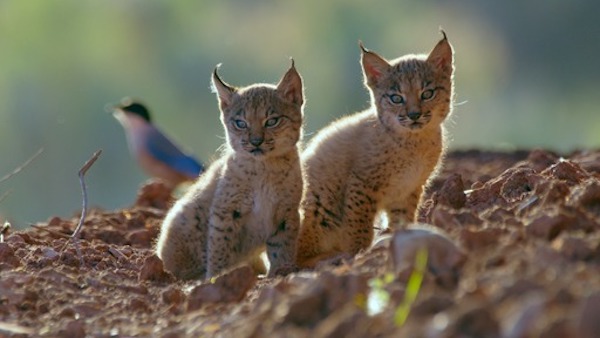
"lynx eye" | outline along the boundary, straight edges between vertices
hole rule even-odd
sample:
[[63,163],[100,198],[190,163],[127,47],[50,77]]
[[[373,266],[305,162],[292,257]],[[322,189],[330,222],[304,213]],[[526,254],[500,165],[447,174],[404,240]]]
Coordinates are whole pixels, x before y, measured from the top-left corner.
[[421,99],[424,100],[428,100],[433,98],[435,94],[434,90],[433,89],[429,89],[424,91],[421,93]]
[[389,97],[390,101],[395,104],[400,104],[404,103],[404,99],[401,95],[395,94],[390,94]]
[[274,117],[269,119],[264,123],[265,127],[270,128],[277,126],[280,122],[280,118],[278,117]]
[[246,122],[240,119],[232,121],[234,122],[234,126],[238,129],[243,130],[241,129],[246,129],[248,127]]

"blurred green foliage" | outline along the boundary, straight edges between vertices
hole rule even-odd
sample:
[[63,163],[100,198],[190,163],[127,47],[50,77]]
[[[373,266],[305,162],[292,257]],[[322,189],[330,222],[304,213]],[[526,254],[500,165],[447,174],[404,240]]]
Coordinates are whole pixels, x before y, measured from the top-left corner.
[[0,205],[0,220],[9,219],[19,228],[54,215],[67,217],[78,211],[81,201],[76,172],[97,148],[105,151],[88,175],[90,203],[110,210],[133,204],[137,188],[146,179],[128,153],[122,128],[103,108],[127,95],[141,99],[149,106],[159,127],[201,159],[209,161],[223,140],[216,101],[209,87],[210,74],[217,63],[223,63],[221,74],[227,82],[237,85],[278,81],[293,56],[306,84],[306,138],[334,118],[366,108],[368,104],[359,66],[358,40],[390,59],[409,53],[427,53],[440,38],[439,27],[444,27],[456,52],[456,87],[458,104],[449,127],[452,135],[451,148],[545,147],[563,151],[600,146],[599,88],[600,70],[596,61],[600,46],[599,2],[581,1],[508,2],[464,0],[457,1],[341,0],[272,1],[264,0],[232,1],[70,0],[0,0],[0,176],[11,171],[42,146],[46,152],[22,172],[0,186],[0,192],[13,191]]

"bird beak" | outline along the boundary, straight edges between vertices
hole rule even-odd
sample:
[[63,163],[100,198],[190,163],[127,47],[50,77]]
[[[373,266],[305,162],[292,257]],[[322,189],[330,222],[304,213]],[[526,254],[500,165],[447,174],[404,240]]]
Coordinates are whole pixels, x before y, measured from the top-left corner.
[[120,110],[120,107],[117,105],[110,103],[109,103],[104,106],[105,113],[106,112],[112,114],[113,114],[118,110]]

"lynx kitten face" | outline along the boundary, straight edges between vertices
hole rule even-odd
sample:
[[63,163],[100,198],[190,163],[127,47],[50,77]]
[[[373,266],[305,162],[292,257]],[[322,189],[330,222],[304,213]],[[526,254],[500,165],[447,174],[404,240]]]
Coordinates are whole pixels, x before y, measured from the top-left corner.
[[431,125],[436,128],[446,117],[450,110],[450,103],[452,95],[452,50],[445,37],[427,57],[408,55],[389,62],[377,54],[364,48],[361,43],[363,72],[365,77],[365,83],[370,91],[372,101],[377,109],[378,116],[382,124],[389,128],[398,132],[417,130]]
[[293,78],[293,74],[287,74],[278,87],[263,84],[255,85],[241,89],[234,88],[224,83],[215,71],[213,78],[214,86],[218,94],[222,113],[221,120],[227,131],[227,142],[239,155],[259,157],[279,156],[295,148],[301,136],[302,115],[299,107],[303,104],[303,99],[298,90],[299,83],[297,78]]
[[408,55],[389,61],[362,46],[361,61],[365,84],[371,95],[371,107],[365,111],[339,119],[315,135],[302,155],[305,172],[305,189],[301,204],[302,224],[298,240],[296,256],[297,264],[302,267],[311,267],[325,259],[353,255],[370,245],[374,235],[373,227],[377,214],[385,215],[390,227],[399,227],[415,221],[424,188],[436,172],[445,147],[443,122],[450,112],[452,97],[453,51],[445,35],[428,55]]

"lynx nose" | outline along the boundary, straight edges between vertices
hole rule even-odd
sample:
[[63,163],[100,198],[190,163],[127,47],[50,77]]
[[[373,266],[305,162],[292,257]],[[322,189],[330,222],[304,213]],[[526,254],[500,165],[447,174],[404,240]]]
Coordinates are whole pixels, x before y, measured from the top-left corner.
[[264,140],[263,137],[259,136],[254,136],[256,137],[250,137],[250,138],[249,142],[254,146],[258,147],[259,146],[263,143]]
[[419,119],[421,115],[421,113],[417,111],[412,111],[407,114],[408,118],[414,121],[415,121]]

